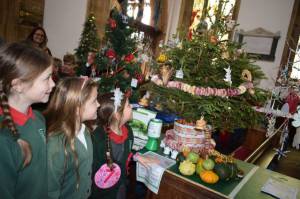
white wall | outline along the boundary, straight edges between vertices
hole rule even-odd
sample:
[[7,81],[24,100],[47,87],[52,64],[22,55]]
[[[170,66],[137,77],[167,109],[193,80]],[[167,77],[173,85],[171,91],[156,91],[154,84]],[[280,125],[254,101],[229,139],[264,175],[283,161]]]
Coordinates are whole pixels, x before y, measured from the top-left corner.
[[52,52],[53,56],[60,58],[67,52],[74,53],[74,49],[78,47],[80,36],[83,29],[83,25],[85,21],[87,2],[87,0],[45,0],[44,21],[44,27],[46,31],[48,38],[48,46]]
[[182,0],[169,0],[168,3],[168,25],[166,33],[165,42],[166,44],[169,39],[172,39],[174,34],[177,34],[177,28],[180,12],[181,4]]
[[238,23],[241,25],[237,28],[247,31],[260,27],[275,33],[275,32],[280,31],[280,37],[276,51],[275,60],[271,62],[263,61],[257,61],[256,64],[260,66],[266,75],[268,79],[264,80],[260,83],[260,87],[268,89],[272,89],[274,87],[278,72],[285,42],[289,24],[293,7],[294,0],[241,0],[241,5],[238,17]]

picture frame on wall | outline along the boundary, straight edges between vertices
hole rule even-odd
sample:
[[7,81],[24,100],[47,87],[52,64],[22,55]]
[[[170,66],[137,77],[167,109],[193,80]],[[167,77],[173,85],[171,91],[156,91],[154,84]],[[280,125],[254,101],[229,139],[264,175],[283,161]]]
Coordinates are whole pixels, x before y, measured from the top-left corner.
[[274,33],[271,32],[262,28],[257,28],[249,31],[245,31],[242,29],[238,31],[237,30],[237,34],[238,42],[244,45],[243,46],[243,47],[247,53],[247,54],[260,60],[269,61],[274,61],[275,59],[275,55],[278,42],[280,38],[280,32]]
[[32,27],[41,26],[43,22],[43,16],[44,8],[44,4],[39,1],[35,0],[31,1],[25,0],[21,0],[20,3],[19,8],[18,19],[18,24],[25,26]]

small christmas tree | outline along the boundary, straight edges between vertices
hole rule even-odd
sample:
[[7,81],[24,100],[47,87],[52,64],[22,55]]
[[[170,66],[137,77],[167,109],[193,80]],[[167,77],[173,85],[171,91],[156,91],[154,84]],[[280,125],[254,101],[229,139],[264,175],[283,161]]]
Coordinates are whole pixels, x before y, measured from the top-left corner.
[[[152,100],[156,105],[170,111],[187,120],[195,122],[203,116],[214,128],[230,130],[234,128],[253,126],[259,122],[261,118],[260,114],[253,109],[253,106],[262,103],[267,99],[264,91],[254,86],[264,75],[259,67],[253,64],[253,63],[242,50],[242,46],[223,37],[233,30],[229,28],[228,21],[228,16],[223,14],[224,2],[221,0],[214,14],[215,19],[213,23],[212,16],[203,16],[196,30],[191,38],[184,38],[174,47],[164,49],[158,60],[162,57],[167,57],[166,61],[162,63],[157,75],[152,77],[152,82],[143,86],[144,90],[150,91]],[[204,18],[208,21],[212,22],[210,29]],[[176,75],[172,72],[176,70]],[[209,12],[203,11],[204,14]]]
[[82,32],[80,41],[79,46],[76,50],[75,48],[76,55],[80,64],[81,65],[85,64],[87,60],[88,53],[90,52],[94,52],[98,51],[100,43],[100,39],[99,39],[95,22],[95,16],[92,14],[90,14],[85,23],[84,26],[83,32]]
[[131,19],[117,10],[118,9],[113,9],[110,14],[110,17],[106,25],[105,38],[106,45],[96,56],[96,63],[101,74],[100,87],[100,92],[108,92],[117,87],[118,87],[124,92],[132,90],[132,100],[137,100],[138,93],[137,92],[137,87],[139,83],[143,80],[140,70],[139,64],[136,60],[135,56],[137,48],[137,40],[134,36],[134,29],[128,25],[131,23]]

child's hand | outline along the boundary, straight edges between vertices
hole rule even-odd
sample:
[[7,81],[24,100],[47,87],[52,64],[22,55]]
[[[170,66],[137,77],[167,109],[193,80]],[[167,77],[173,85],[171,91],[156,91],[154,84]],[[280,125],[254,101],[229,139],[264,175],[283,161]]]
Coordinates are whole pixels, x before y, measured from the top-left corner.
[[147,167],[147,165],[151,164],[155,164],[159,163],[159,160],[156,159],[151,157],[145,157],[138,154],[135,155],[135,160],[142,164],[142,165]]

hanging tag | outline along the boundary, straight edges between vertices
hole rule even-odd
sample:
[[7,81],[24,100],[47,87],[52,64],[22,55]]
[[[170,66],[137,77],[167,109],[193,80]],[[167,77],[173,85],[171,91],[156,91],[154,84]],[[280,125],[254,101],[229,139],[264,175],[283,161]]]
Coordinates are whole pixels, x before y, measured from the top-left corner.
[[121,174],[121,170],[118,164],[113,163],[113,169],[110,169],[107,164],[103,164],[100,168],[96,173],[94,177],[95,184],[100,188],[102,189],[106,189],[111,187],[115,185],[119,181]]
[[181,79],[183,79],[184,73],[183,75],[183,70],[181,69],[177,70],[176,69],[176,73],[175,77]]
[[132,78],[131,83],[131,87],[132,87],[136,88],[138,83],[138,80],[134,78]]

